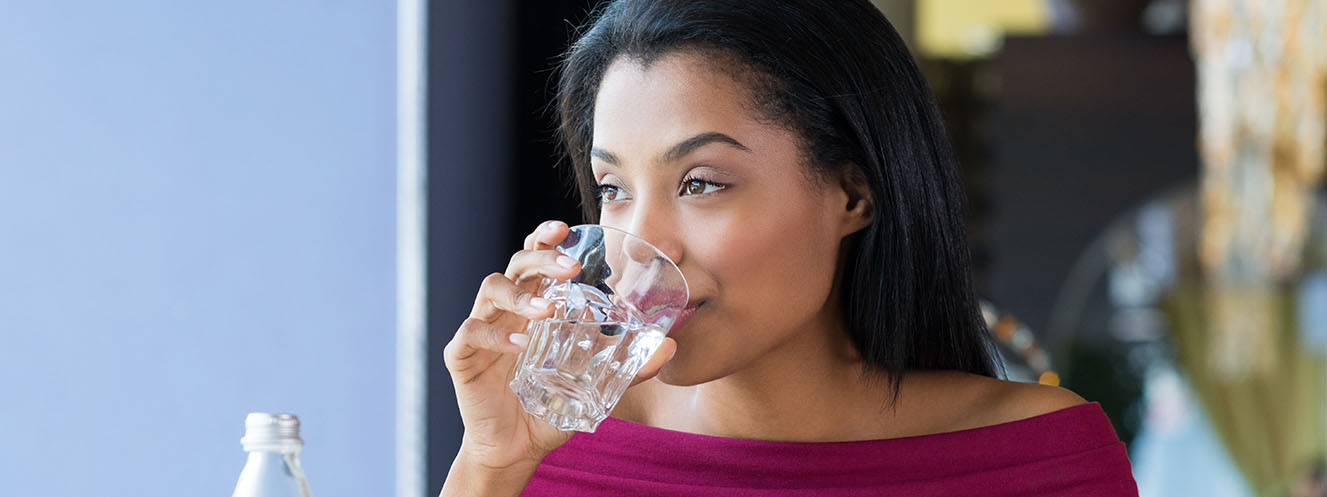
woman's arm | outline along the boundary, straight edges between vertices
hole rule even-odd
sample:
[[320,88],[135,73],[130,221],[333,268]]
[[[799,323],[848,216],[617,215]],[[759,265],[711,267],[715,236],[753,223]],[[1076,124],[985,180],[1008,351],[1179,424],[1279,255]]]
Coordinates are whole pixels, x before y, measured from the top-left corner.
[[504,468],[492,468],[476,463],[469,455],[469,451],[463,448],[458,454],[451,467],[439,497],[481,496],[495,497],[519,496],[535,472],[538,464],[522,464]]

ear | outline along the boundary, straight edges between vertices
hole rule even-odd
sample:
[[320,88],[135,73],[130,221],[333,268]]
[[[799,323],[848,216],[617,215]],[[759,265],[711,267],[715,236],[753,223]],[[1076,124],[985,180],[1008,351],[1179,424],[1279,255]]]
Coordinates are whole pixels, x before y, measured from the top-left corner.
[[869,226],[873,220],[874,212],[874,202],[869,187],[868,181],[858,165],[849,163],[840,167],[836,177],[837,184],[836,195],[838,208],[836,212],[840,220],[840,236],[846,236]]

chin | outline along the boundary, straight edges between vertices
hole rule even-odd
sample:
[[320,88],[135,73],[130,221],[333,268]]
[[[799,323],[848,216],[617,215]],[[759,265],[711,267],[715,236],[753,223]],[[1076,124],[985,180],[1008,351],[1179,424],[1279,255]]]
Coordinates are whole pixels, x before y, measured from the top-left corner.
[[673,386],[692,386],[698,384],[685,374],[680,368],[674,367],[670,360],[670,363],[663,366],[655,378],[661,382]]
[[698,385],[720,378],[723,374],[710,368],[701,368],[687,360],[680,347],[678,353],[662,367],[656,377],[661,382],[669,385],[682,387]]

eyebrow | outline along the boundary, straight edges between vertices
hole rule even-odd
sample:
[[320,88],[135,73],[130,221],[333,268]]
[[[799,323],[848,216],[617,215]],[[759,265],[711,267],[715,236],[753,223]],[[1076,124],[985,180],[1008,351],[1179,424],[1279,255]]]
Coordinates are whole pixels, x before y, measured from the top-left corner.
[[[744,152],[750,152],[749,148],[733,138],[725,134],[716,132],[706,132],[687,139],[675,145],[660,157],[659,164],[665,164],[677,161],[699,148],[712,143],[724,143]],[[620,166],[621,162],[614,154],[599,148],[592,148],[591,155],[615,166]]]

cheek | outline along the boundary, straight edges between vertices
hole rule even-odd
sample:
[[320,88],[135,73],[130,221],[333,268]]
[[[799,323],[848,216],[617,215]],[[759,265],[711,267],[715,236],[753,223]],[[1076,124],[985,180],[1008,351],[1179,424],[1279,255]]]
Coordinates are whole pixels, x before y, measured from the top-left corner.
[[812,194],[799,176],[775,180],[714,213],[698,216],[687,225],[693,227],[689,252],[703,259],[702,264],[718,278],[721,286],[756,286],[762,281],[804,280],[809,276],[816,280],[832,278],[838,243],[831,222],[832,199]]
[[722,215],[711,215],[692,224],[688,253],[714,282],[714,308],[705,326],[703,343],[683,344],[678,356],[692,356],[696,361],[677,361],[732,371],[787,338],[824,306],[832,285],[838,244],[824,219],[824,208],[812,197],[796,202],[762,199],[750,204],[751,208],[726,210]]
[[[770,326],[793,326],[803,321],[823,305],[831,287],[836,251],[833,245],[825,244],[825,235],[817,231],[822,225],[807,206],[787,206],[792,208],[767,211],[744,222],[727,236],[714,238],[715,250],[722,254],[719,279],[723,287],[724,303],[737,314],[766,329]],[[751,334],[759,334],[762,330],[746,330]]]

